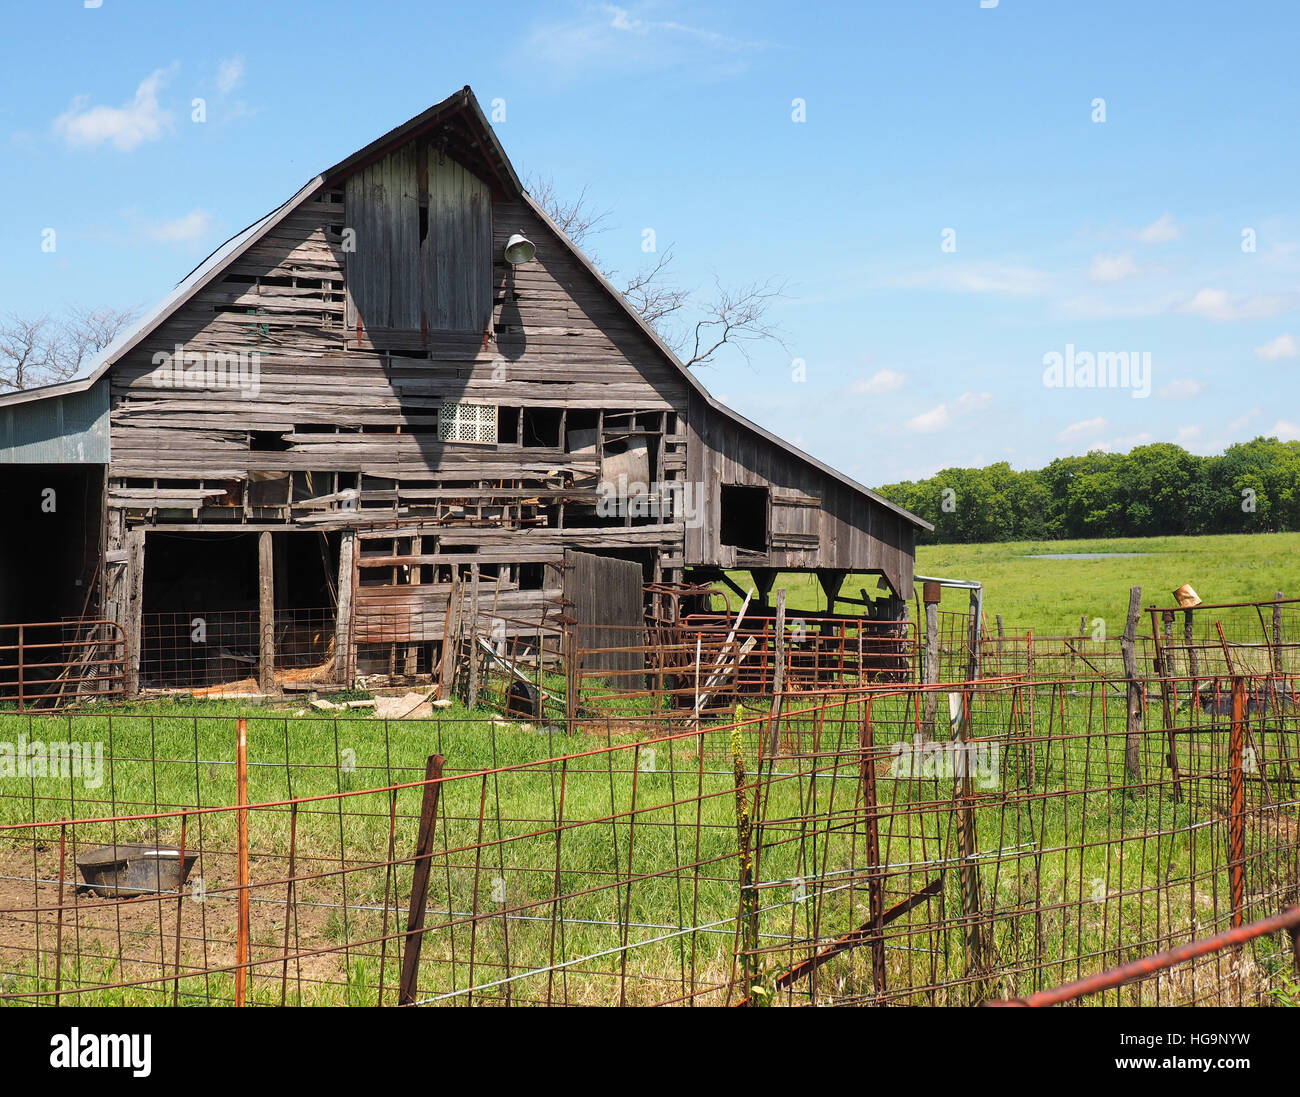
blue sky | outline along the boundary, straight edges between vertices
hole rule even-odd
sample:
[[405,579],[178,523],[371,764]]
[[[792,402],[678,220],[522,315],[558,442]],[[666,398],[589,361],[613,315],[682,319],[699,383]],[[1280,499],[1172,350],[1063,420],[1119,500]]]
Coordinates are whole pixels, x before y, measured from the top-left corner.
[[[68,305],[151,306],[216,245],[279,203],[322,169],[468,82],[484,105],[505,100],[498,134],[521,175],[552,175],[561,194],[581,191],[612,214],[590,250],[624,275],[643,264],[642,230],[675,247],[675,279],[690,289],[776,278],[788,287],[773,311],[789,349],[769,344],[701,371],[706,386],[744,413],[871,485],[997,460],[1032,468],[1062,454],[1170,440],[1204,454],[1261,433],[1300,438],[1300,142],[1296,142],[1298,6],[1289,2],[1132,0],[918,0],[824,5],[811,12],[780,3],[491,4],[276,2],[248,5],[52,0],[6,7],[0,70],[0,285],[5,311],[57,313]],[[1150,389],[1044,386],[1044,359],[1074,352],[1150,354]],[[205,99],[206,122],[192,122],[193,98]],[[41,250],[45,229],[55,229],[55,251]]]

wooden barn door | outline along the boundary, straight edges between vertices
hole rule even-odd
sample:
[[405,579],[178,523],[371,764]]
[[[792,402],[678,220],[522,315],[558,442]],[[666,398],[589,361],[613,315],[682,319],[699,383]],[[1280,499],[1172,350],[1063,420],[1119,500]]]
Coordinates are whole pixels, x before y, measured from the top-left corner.
[[642,564],[636,562],[565,549],[564,558],[564,597],[568,614],[578,622],[578,637],[584,673],[613,672],[607,680],[612,687],[638,691],[644,688],[644,657],[641,652],[615,652],[602,649],[643,646],[645,617]]

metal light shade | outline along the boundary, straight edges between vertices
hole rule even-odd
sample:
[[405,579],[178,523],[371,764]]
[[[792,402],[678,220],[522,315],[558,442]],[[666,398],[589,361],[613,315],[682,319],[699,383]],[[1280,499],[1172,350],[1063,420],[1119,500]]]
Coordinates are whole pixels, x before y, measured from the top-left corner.
[[504,252],[504,257],[507,263],[513,266],[529,262],[534,258],[536,251],[535,245],[521,234],[517,233],[511,236],[507,242]]

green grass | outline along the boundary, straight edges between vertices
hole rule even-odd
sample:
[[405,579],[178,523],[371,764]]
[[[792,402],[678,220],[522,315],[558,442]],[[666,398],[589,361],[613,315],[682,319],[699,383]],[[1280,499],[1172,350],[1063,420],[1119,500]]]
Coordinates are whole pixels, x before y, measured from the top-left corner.
[[[153,705],[148,720],[112,720],[101,714],[36,719],[30,735],[111,740],[111,785],[93,794],[124,812],[234,803],[233,717],[249,716],[252,802],[372,787],[414,778],[431,750],[446,755],[449,774],[472,774],[444,785],[435,849],[462,850],[434,867],[429,924],[454,923],[428,935],[420,979],[421,995],[447,994],[469,986],[469,939],[474,935],[476,985],[500,976],[508,949],[512,966],[545,967],[554,958],[598,957],[554,975],[554,995],[591,1003],[618,1001],[622,918],[627,914],[630,943],[668,936],[627,954],[631,1002],[673,996],[679,972],[693,965],[700,980],[727,980],[739,892],[731,732],[719,728],[655,747],[654,766],[636,771],[636,731],[611,738],[601,722],[568,737],[488,722],[456,705],[437,720],[384,725],[370,718],[298,719],[241,702],[199,701]],[[1222,826],[1189,826],[1206,818],[1205,808],[1175,803],[1166,784],[1141,797],[1108,786],[1120,771],[1119,705],[1105,724],[1111,735],[1084,736],[1097,696],[1065,700],[1066,736],[1040,745],[1031,796],[985,799],[974,812],[981,851],[1010,850],[982,867],[981,904],[999,910],[990,932],[996,967],[991,994],[1033,990],[1031,973],[1006,974],[1040,956],[1051,962],[1043,986],[1146,954],[1153,926],[1189,928],[1193,911],[1204,927],[1222,910],[1227,877],[1211,882],[1206,867],[1222,861]],[[864,863],[861,826],[833,825],[806,841],[799,817],[848,818],[861,792],[858,768],[851,750],[863,716],[856,708],[817,727],[809,717],[791,719],[785,730],[810,749],[813,733],[821,735],[821,761],[783,762],[767,803],[759,897],[762,944],[815,933],[824,941],[848,932],[866,916],[864,887],[834,887]],[[918,862],[952,861],[955,827],[951,780],[880,776],[882,854],[890,866],[886,904],[897,903],[927,884],[934,869]],[[314,806],[299,811],[297,856],[337,865],[341,846],[349,862],[386,859],[387,799],[383,794]],[[959,874],[948,871],[941,892],[943,925],[929,926],[941,908],[918,909],[912,935],[899,922],[887,957],[891,987],[924,985],[935,958],[952,979],[964,974]],[[336,909],[318,923],[309,947],[327,947],[379,935],[386,880],[382,869],[349,876],[347,928]],[[304,983],[303,1000],[314,1003],[372,1004],[379,961],[357,952],[330,956],[324,983]],[[43,789],[34,808],[21,781],[0,781],[0,819],[99,815],[102,805]],[[253,812],[250,827],[255,880],[282,876],[289,845],[287,813]],[[870,989],[870,956],[861,948],[826,966],[822,986],[850,996]],[[82,827],[77,842],[178,840],[177,824]],[[64,985],[116,979],[111,942],[66,961]],[[625,747],[581,761],[526,768],[488,778],[486,822],[478,823],[484,782],[474,771],[596,749],[611,742]],[[563,932],[552,944],[551,917],[557,845],[550,828],[563,779],[566,824],[559,852]],[[282,937],[275,907],[254,905],[254,955],[276,955]],[[190,822],[205,851],[233,849],[233,813]],[[910,714],[900,699],[874,702],[879,746],[904,733]],[[398,856],[409,855],[420,790],[399,792]],[[819,873],[830,881],[814,928],[812,903],[797,897],[797,880]],[[229,976],[183,979],[182,995],[229,994]],[[129,989],[90,996],[101,1003],[156,1001],[158,992]],[[398,869],[391,932],[404,915],[411,870]],[[304,884],[300,899],[338,902],[337,882]],[[229,855],[206,864],[209,887],[230,887]],[[982,728],[1007,728],[1007,700],[993,695]],[[1019,751],[1002,762],[1011,787],[1030,784]],[[532,976],[512,989],[526,1000],[543,996],[545,976]],[[13,739],[27,720],[0,715],[0,739]],[[278,1002],[278,978],[258,985],[254,1001]],[[715,932],[672,937],[672,926],[715,923]],[[1155,777],[1162,743],[1153,735],[1146,765]],[[390,947],[385,977],[392,997],[397,955]],[[218,924],[230,917],[229,901],[209,906]],[[963,1001],[967,991],[949,987],[933,1000]],[[741,747],[752,772],[756,739],[751,734]],[[768,957],[768,975],[790,959],[784,951]],[[694,872],[678,867],[702,861],[697,895]],[[1092,774],[1086,794],[1079,790],[1085,764]],[[344,750],[354,752],[354,767],[340,767]],[[57,853],[57,839],[41,855],[45,863]],[[34,968],[13,989],[34,984]],[[292,967],[288,1000],[298,1000]],[[492,896],[500,881],[506,904]]]
[[[1105,619],[1111,636],[1122,631],[1131,585],[1143,586],[1143,605],[1174,606],[1172,590],[1189,582],[1207,604],[1270,599],[1278,589],[1292,597],[1300,597],[1300,533],[1267,534],[920,546],[917,553],[917,574],[981,581],[985,589],[985,615],[990,622],[1000,613],[1007,629],[1032,629],[1036,635],[1077,635],[1081,617]],[[813,574],[784,573],[775,584],[788,590],[788,603],[793,609],[824,610],[827,602]],[[1097,553],[1150,553],[1146,556],[1095,560],[1030,559],[1033,554]],[[849,575],[842,589],[844,594],[858,598],[860,587],[874,595],[878,577]],[[968,605],[964,592],[947,595],[955,609]],[[732,576],[744,588],[749,577],[743,571]]]

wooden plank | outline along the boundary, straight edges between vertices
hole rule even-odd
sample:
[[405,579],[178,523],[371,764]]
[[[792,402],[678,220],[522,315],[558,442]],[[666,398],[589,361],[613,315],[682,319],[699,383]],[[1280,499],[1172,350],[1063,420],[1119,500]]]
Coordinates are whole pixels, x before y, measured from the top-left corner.
[[275,638],[274,607],[274,569],[273,534],[269,531],[258,534],[259,584],[259,688],[264,693],[270,693],[274,688]]
[[126,618],[125,622],[126,642],[126,696],[137,697],[140,686],[140,672],[141,660],[143,588],[145,557],[145,533],[143,529],[136,528],[126,531],[126,545],[128,556],[126,583]]
[[356,554],[356,533],[352,530],[345,530],[341,533],[338,571],[335,655],[335,672],[339,680],[350,686],[355,674],[353,642],[353,603],[356,578],[355,558]]

